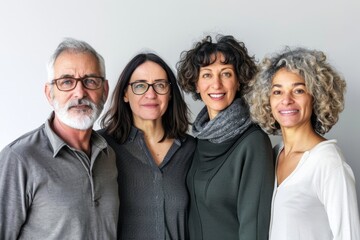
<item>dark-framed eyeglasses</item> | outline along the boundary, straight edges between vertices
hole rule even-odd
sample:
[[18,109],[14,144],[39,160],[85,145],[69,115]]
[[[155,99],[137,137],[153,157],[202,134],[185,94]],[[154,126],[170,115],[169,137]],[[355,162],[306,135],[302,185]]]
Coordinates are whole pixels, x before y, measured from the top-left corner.
[[76,88],[78,82],[81,81],[82,84],[84,88],[91,90],[96,90],[102,87],[102,85],[105,79],[103,77],[97,76],[85,76],[80,78],[68,77],[62,77],[51,81],[51,84],[55,84],[60,91],[70,91]]
[[151,86],[156,93],[160,95],[164,95],[168,93],[170,88],[170,82],[164,81],[157,82],[150,84],[146,82],[141,81],[138,81],[130,83],[129,84],[131,87],[133,93],[137,95],[140,95],[145,94],[148,90],[150,86]]

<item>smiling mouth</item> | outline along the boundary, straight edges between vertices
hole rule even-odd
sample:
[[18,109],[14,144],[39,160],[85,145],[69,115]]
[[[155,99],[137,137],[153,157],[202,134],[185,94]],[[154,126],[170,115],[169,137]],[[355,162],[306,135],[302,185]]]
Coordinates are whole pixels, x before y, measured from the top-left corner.
[[299,112],[299,110],[282,110],[284,111],[279,111],[279,113],[284,114],[290,114]]
[[225,96],[225,94],[224,93],[221,93],[217,94],[210,94],[208,95],[212,98],[221,98]]

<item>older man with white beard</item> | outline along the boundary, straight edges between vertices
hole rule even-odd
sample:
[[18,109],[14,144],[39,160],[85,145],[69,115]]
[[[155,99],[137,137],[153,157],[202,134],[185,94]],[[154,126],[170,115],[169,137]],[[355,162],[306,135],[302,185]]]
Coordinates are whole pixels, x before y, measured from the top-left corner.
[[99,239],[103,240],[116,239],[116,231],[119,205],[117,181],[117,174],[114,151],[108,146],[105,140],[91,128],[101,112],[108,95],[108,83],[105,77],[104,59],[88,43],[72,39],[66,39],[61,42],[49,61],[48,72],[49,81],[45,84],[45,94],[54,111],[43,125],[17,139],[5,147],[0,153],[0,239],[78,239],[84,240]]

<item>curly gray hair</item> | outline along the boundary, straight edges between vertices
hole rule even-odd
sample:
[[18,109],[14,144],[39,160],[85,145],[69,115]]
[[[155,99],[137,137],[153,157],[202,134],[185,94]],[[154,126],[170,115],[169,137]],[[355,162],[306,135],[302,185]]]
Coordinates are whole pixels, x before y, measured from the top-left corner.
[[313,98],[313,111],[311,119],[312,126],[315,131],[322,135],[329,131],[338,120],[339,114],[344,108],[344,95],[346,87],[345,81],[339,74],[326,60],[326,56],[323,52],[315,50],[311,50],[303,48],[297,48],[293,50],[287,47],[282,52],[273,54],[273,56],[264,58],[259,67],[259,72],[255,78],[251,81],[250,86],[253,89],[245,96],[250,106],[250,112],[253,120],[259,124],[268,134],[281,135],[280,127],[274,118],[271,112],[270,101],[270,97],[272,84],[272,80],[275,74],[279,69],[284,68],[290,71],[298,74],[305,80],[305,84],[307,89]]

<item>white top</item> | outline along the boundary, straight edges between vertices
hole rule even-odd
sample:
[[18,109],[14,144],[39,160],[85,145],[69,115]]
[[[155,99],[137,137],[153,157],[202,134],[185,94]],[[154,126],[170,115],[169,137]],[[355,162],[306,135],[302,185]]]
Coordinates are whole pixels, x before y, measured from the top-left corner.
[[[304,153],[294,171],[278,186],[276,176],[272,204],[272,213],[270,227],[270,240],[360,240],[360,224],[355,185],[354,175],[350,167],[345,161],[340,149],[336,144],[336,140],[327,140],[318,144],[312,149]],[[277,159],[283,147],[282,145],[277,153]]]

